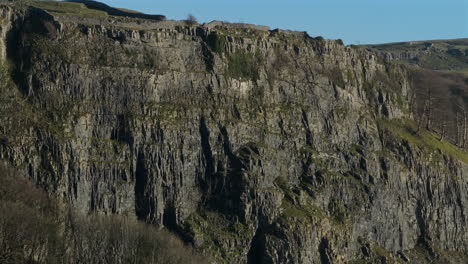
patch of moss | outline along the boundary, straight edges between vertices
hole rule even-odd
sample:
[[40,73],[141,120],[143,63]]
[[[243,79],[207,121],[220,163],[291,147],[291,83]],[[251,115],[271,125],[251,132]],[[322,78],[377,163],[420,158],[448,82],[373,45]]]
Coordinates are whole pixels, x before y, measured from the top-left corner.
[[312,205],[304,205],[298,206],[294,205],[291,201],[287,199],[283,199],[282,206],[282,213],[279,220],[285,222],[289,222],[291,218],[298,222],[305,224],[310,223],[314,219],[321,219],[328,218],[326,214],[323,210],[316,206]]
[[274,182],[276,186],[277,187],[285,194],[285,198],[290,200],[294,200],[294,198],[296,195],[292,190],[289,185],[287,181],[287,178],[283,177],[277,177]]
[[403,119],[394,119],[390,120],[386,119],[382,119],[378,121],[382,127],[389,131],[396,136],[406,141],[413,146],[419,147],[420,149],[429,154],[435,154],[442,153],[455,159],[468,163],[468,152],[456,146],[444,139],[440,140],[440,136],[427,130],[421,128],[418,132],[417,125],[414,121]]
[[382,247],[376,244],[373,245],[373,249],[374,253],[378,256],[381,256],[389,258],[391,257],[391,253],[389,251]]
[[[280,177],[275,180],[275,184],[284,194],[284,198],[281,205],[282,213],[279,218],[279,221],[285,223],[290,222],[292,217],[296,221],[303,224],[307,224],[314,220],[321,219],[328,219],[333,224],[337,226],[344,226],[348,217],[347,211],[342,204],[335,202],[330,204],[328,212],[313,204],[312,200],[307,191],[302,190],[299,188],[290,186],[284,177]],[[308,202],[298,204],[299,201],[304,199]]]
[[347,73],[347,82],[350,83],[354,83],[354,73],[350,70],[348,68]]
[[345,224],[346,221],[349,215],[349,213],[342,202],[337,201],[333,201],[329,203],[328,210],[333,221],[337,224]]
[[216,32],[213,32],[209,34],[207,38],[207,43],[210,48],[215,52],[219,54],[221,54],[224,52],[226,41],[226,37]]
[[259,66],[262,60],[260,53],[252,53],[242,50],[238,50],[228,56],[228,64],[227,75],[234,79],[249,80],[255,81],[259,79]]
[[224,215],[218,212],[212,211],[201,211],[190,216],[184,224],[184,231],[187,236],[203,240],[203,244],[201,246],[202,251],[206,251],[213,257],[221,262],[234,262],[237,257],[242,254],[237,248],[227,246],[240,241],[246,242],[253,235],[253,231],[249,230],[247,226],[237,221],[228,218]]

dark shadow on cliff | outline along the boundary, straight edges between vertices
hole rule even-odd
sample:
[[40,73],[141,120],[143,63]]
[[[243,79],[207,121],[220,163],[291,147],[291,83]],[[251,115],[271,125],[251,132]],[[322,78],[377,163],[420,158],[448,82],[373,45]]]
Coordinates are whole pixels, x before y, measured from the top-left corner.
[[331,251],[330,246],[330,244],[327,238],[322,238],[320,243],[319,248],[320,259],[322,264],[329,264],[333,263],[332,259],[330,257],[329,252]]
[[250,245],[250,249],[248,253],[248,264],[266,263],[266,262],[263,257],[265,250],[265,238],[264,233],[261,228],[257,229],[253,238]]
[[223,150],[228,158],[228,161],[226,171],[224,175],[217,174],[215,181],[215,188],[213,204],[215,208],[222,208],[225,214],[241,216],[243,210],[236,205],[242,204],[240,197],[243,190],[244,181],[242,174],[247,169],[245,165],[242,161],[232,150],[229,137],[227,130],[224,126],[219,126],[223,146]]
[[[199,133],[200,133],[202,153],[205,164],[205,172],[199,180],[200,185],[202,190],[204,194],[208,194],[210,191],[210,184],[213,180],[212,178],[214,174],[214,162],[210,143],[209,139],[210,135],[209,131],[207,127],[205,118],[201,116],[200,120]],[[206,200],[209,197],[205,197]]]
[[226,202],[231,200],[231,204],[238,204],[242,186],[242,171],[246,169],[246,168],[241,159],[233,153],[230,145],[228,132],[225,127],[219,126],[220,134],[218,139],[222,144],[224,152],[228,158],[227,163],[225,164],[216,163],[210,143],[210,133],[204,117],[200,118],[200,125],[199,129],[201,141],[201,145],[205,166],[204,174],[200,177],[199,181],[205,197],[204,196],[205,205],[215,208],[223,208],[228,215],[236,214],[237,210],[233,210],[234,208],[228,206]]
[[139,220],[146,221],[150,220],[153,216],[150,208],[154,208],[154,202],[148,193],[147,187],[148,185],[148,172],[146,167],[144,163],[144,155],[140,153],[138,156],[137,161],[135,176],[135,206],[136,214]]
[[434,251],[431,244],[432,244],[432,240],[429,234],[428,225],[425,219],[425,212],[426,208],[424,207],[422,202],[418,200],[416,205],[416,209],[415,213],[418,227],[420,231],[420,234],[417,243],[418,247],[419,246],[424,250],[426,251],[426,255],[429,259],[433,260],[435,257]]

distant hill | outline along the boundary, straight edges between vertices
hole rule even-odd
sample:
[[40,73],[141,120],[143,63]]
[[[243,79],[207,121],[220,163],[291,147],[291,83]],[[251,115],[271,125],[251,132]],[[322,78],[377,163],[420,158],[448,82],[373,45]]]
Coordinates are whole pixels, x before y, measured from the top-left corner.
[[380,53],[388,60],[420,66],[427,69],[438,70],[445,70],[468,71],[468,38],[463,39],[441,40],[416,41],[410,42],[402,42],[374,45],[366,45],[360,46],[374,51]]
[[416,101],[412,108],[419,122],[429,130],[434,131],[447,138],[452,142],[462,147],[467,147],[466,138],[464,134],[467,125],[468,111],[468,39],[451,39],[447,40],[434,40],[390,43],[375,45],[363,45],[358,47],[375,52],[386,62],[406,65],[411,77],[411,81],[414,88]]

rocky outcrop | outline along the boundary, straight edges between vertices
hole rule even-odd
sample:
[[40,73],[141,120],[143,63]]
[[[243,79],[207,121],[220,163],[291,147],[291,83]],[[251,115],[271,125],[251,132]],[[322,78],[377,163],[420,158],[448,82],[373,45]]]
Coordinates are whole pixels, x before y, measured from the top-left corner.
[[381,63],[374,54],[303,34],[219,25],[210,27],[181,25],[165,28],[155,22],[154,29],[95,23],[82,23],[76,19],[51,15],[38,8],[4,5],[1,9],[4,58],[4,75],[0,143],[0,157],[27,173],[34,182],[79,211],[133,216],[153,224],[167,227],[213,259],[214,263],[343,263],[353,261],[385,263],[421,260],[457,261],[466,257],[468,236],[466,215],[468,186],[465,152],[444,141],[433,141],[432,133],[415,131],[410,106],[414,94],[406,71],[403,67]]

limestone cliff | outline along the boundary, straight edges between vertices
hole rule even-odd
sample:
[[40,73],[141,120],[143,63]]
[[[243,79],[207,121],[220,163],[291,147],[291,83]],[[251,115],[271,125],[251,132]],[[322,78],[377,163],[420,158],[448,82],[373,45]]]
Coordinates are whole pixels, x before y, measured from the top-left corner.
[[467,259],[468,154],[414,123],[411,107],[415,96],[408,71],[402,66],[385,63],[372,53],[301,33],[227,24],[187,25],[182,22],[71,15],[49,12],[24,4],[5,3],[0,4],[3,65],[0,110],[0,158],[26,172],[30,179],[53,195],[79,211],[129,215],[169,229],[218,263],[371,263],[424,262],[459,263]]

